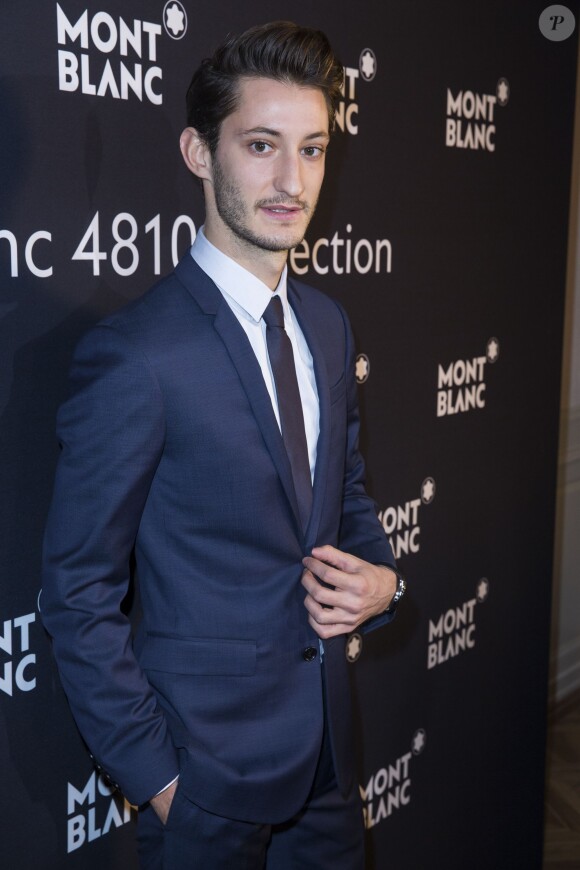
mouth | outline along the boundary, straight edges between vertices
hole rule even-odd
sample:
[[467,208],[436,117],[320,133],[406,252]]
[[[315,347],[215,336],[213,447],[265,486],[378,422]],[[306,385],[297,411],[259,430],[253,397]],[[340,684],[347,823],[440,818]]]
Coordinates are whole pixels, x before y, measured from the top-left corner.
[[305,205],[295,205],[269,204],[265,203],[260,205],[259,208],[263,213],[277,220],[291,220],[301,215],[305,210]]

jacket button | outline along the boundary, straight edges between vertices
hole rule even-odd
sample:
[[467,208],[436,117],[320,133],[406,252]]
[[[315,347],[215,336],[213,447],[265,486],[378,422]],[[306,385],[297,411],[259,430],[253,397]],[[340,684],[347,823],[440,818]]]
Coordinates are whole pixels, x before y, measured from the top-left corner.
[[313,661],[317,656],[317,652],[316,648],[312,647],[308,647],[304,649],[302,655],[303,659],[307,662]]

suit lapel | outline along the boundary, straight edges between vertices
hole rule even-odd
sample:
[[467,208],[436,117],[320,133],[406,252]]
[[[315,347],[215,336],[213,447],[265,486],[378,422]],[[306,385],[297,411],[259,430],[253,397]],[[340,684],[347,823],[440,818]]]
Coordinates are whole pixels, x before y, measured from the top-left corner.
[[206,314],[214,316],[214,327],[224,344],[239,377],[265,442],[292,508],[298,527],[302,532],[290,464],[259,364],[245,332],[219,290],[214,283],[187,252],[174,270],[180,280]]

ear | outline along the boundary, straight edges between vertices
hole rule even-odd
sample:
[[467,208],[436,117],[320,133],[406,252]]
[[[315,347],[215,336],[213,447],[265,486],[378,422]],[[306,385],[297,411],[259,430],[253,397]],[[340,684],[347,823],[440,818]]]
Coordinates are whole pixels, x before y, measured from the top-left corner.
[[212,180],[212,174],[211,155],[207,144],[193,127],[188,127],[183,130],[180,139],[180,149],[186,165],[190,171],[201,179]]

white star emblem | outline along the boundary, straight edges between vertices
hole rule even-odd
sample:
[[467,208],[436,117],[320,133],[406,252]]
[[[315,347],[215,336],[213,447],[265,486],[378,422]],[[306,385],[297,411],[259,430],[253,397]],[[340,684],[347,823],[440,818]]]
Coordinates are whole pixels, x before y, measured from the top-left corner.
[[166,31],[172,39],[181,39],[185,34],[187,27],[187,15],[184,6],[177,0],[171,0],[165,4],[163,15],[163,20]]
[[436,487],[435,480],[431,477],[427,477],[423,482],[421,486],[421,499],[424,504],[430,504],[433,500],[435,495]]
[[368,379],[370,371],[370,362],[366,354],[359,354],[356,359],[355,375],[358,383],[362,384]]
[[362,649],[362,638],[360,634],[354,633],[348,639],[346,647],[346,656],[348,661],[352,663],[356,661],[360,656]]
[[486,599],[489,592],[489,582],[486,578],[482,578],[477,586],[477,594],[476,592],[478,602],[482,603]]
[[496,91],[497,99],[500,106],[505,106],[509,100],[510,90],[509,84],[507,80],[503,77],[498,80]]
[[424,729],[418,729],[415,733],[412,740],[412,751],[414,755],[418,755],[422,752],[425,747],[426,741],[426,733]]
[[492,337],[488,340],[486,348],[486,356],[489,363],[495,363],[499,355],[499,342],[497,338]]
[[366,81],[371,81],[376,76],[377,64],[376,56],[372,50],[373,49],[365,48],[361,53],[359,61],[359,66],[362,77]]

